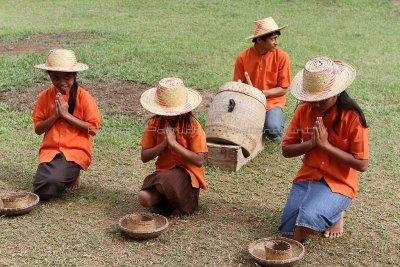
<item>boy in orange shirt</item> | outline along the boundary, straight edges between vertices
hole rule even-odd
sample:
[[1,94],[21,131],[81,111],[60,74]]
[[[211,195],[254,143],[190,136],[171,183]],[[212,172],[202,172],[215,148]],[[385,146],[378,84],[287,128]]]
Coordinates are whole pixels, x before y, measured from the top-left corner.
[[88,66],[77,61],[73,50],[55,49],[50,51],[45,64],[38,65],[34,67],[47,71],[54,86],[40,93],[32,117],[36,134],[40,135],[44,133],[43,141],[39,151],[39,164],[33,184],[34,193],[38,194],[41,200],[58,196],[67,188],[74,190],[80,187],[79,177],[81,168],[86,171],[91,162],[92,146],[92,138],[97,132],[100,125],[100,112],[94,99],[88,92],[78,85],[76,80],[77,72],[87,70]]
[[285,157],[294,157],[303,155],[302,164],[294,180],[283,212],[281,224],[279,229],[282,235],[289,236],[300,242],[304,241],[308,235],[317,232],[324,233],[324,236],[334,238],[341,237],[343,233],[343,221],[344,211],[348,208],[358,189],[358,171],[364,172],[368,165],[368,133],[367,124],[363,112],[357,104],[345,91],[355,78],[356,72],[352,66],[342,61],[333,61],[325,57],[319,57],[308,61],[303,69],[293,79],[290,89],[293,96],[304,102],[298,106],[290,123],[285,137],[282,143],[282,152]]
[[191,111],[201,103],[201,96],[197,91],[185,87],[183,81],[177,78],[164,78],[159,83],[158,87],[149,89],[141,95],[141,103],[143,107],[156,115],[148,120],[143,134],[141,158],[144,163],[156,158],[156,171],[145,178],[143,185],[138,195],[139,202],[145,207],[166,204],[172,207],[171,217],[192,213],[198,209],[199,189],[207,189],[203,165],[204,161],[203,154],[208,152],[205,134],[200,124],[193,115]]
[[[286,95],[290,82],[290,62],[288,54],[282,50],[278,48],[278,41],[281,30],[288,26],[279,27],[271,16],[262,20],[256,21],[254,34],[246,39],[251,39],[255,45],[239,53],[236,60],[234,70],[234,81],[239,81],[248,83],[263,92],[266,98],[266,115],[264,129],[264,135],[270,139],[276,141],[281,141],[283,137],[284,119],[283,109],[286,103]],[[246,80],[245,72],[248,73],[250,80]]]

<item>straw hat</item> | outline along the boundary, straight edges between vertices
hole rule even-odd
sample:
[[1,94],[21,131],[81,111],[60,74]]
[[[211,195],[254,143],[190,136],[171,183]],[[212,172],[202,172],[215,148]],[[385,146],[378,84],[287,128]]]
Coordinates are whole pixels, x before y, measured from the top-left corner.
[[118,224],[121,231],[125,234],[133,238],[141,239],[152,238],[159,236],[169,225],[168,220],[164,216],[157,214],[145,212],[141,212],[137,213],[134,213],[126,215],[119,220]]
[[158,86],[147,90],[141,95],[140,101],[143,107],[147,110],[155,114],[167,116],[174,116],[186,113],[194,109],[201,103],[202,99],[201,95],[193,89],[185,87],[184,82],[180,79],[175,77],[163,78],[165,79],[160,80]]
[[17,193],[6,194],[0,196],[0,214],[7,215],[21,215],[27,213],[33,209],[37,205],[39,201],[39,197],[35,194],[30,192],[19,192]]
[[307,62],[303,70],[296,74],[290,85],[290,90],[293,96],[299,100],[311,102],[316,101],[320,101],[331,97],[337,95],[349,87],[354,80],[356,75],[356,70],[350,65],[341,61],[334,61],[326,57],[318,57],[312,59]]
[[259,37],[263,35],[264,35],[278,31],[279,31],[287,27],[289,25],[285,25],[281,27],[279,27],[272,17],[268,17],[262,20],[254,21],[254,33],[253,35],[246,38],[247,39],[251,39]]
[[44,64],[35,65],[34,67],[40,69],[49,71],[70,72],[76,72],[88,70],[88,66],[85,64],[77,62],[75,54],[72,50],[58,49],[54,49],[50,51]]
[[[289,266],[293,265],[302,259],[304,255],[305,249],[303,245],[297,241],[287,238],[279,236],[275,236],[257,240],[253,242],[248,246],[248,250],[251,256],[256,262],[262,266]],[[278,251],[281,244],[287,245],[290,247],[282,246],[282,251]],[[273,245],[277,245],[276,247]]]

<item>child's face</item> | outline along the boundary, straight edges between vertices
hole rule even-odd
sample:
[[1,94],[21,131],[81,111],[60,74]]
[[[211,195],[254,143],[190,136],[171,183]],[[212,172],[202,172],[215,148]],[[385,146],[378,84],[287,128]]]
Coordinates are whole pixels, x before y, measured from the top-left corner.
[[50,74],[49,75],[53,84],[58,90],[61,94],[66,94],[66,93],[72,86],[76,77],[76,73],[70,72],[58,72],[52,71],[48,73]]
[[260,37],[257,41],[258,46],[260,47],[267,52],[269,51],[272,52],[276,49],[279,43],[279,35],[277,34],[275,34],[265,40],[261,40]]
[[177,116],[161,116],[166,120],[172,125],[176,122]]
[[334,96],[327,99],[319,101],[311,102],[310,102],[313,107],[320,112],[323,113],[327,112],[330,108],[334,106],[337,100],[337,97],[339,96]]

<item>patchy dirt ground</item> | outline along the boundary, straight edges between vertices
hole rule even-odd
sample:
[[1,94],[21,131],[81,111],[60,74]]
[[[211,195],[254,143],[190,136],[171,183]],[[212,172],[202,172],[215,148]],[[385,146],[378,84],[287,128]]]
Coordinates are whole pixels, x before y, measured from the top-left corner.
[[46,51],[53,48],[69,46],[74,46],[83,44],[87,42],[89,35],[83,32],[62,32],[64,33],[52,34],[36,34],[29,38],[23,39],[17,42],[12,43],[5,41],[0,41],[0,56],[5,55],[17,55],[31,53],[38,53]]
[[[148,112],[140,105],[140,96],[145,90],[151,88],[151,85],[144,85],[126,81],[112,80],[108,81],[94,82],[82,84],[83,87],[91,93],[96,100],[101,111],[109,115],[123,115],[143,117],[148,117],[152,114]],[[52,86],[51,82],[46,82],[24,90],[19,92],[12,91],[0,92],[0,102],[6,103],[12,109],[22,111],[33,110],[39,93],[43,90]],[[206,112],[210,104],[215,93],[208,90],[199,90],[203,98],[202,102],[195,112]]]

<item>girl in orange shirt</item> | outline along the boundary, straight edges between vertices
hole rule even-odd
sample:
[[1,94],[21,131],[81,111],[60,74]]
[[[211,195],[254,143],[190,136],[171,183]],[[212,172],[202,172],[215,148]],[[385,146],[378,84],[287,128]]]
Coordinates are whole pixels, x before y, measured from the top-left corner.
[[368,137],[367,124],[363,112],[354,100],[352,100],[345,90],[354,80],[356,73],[353,67],[341,61],[333,61],[324,57],[319,57],[306,62],[305,68],[298,73],[293,80],[290,89],[293,96],[304,102],[297,107],[282,144],[282,152],[285,157],[293,157],[304,155],[302,165],[295,178],[284,209],[279,229],[282,235],[289,236],[300,242],[304,241],[308,235],[318,232],[324,233],[324,236],[334,238],[342,236],[344,211],[348,208],[358,189],[358,171],[364,172],[368,165]]
[[190,214],[198,209],[199,189],[207,189],[203,165],[203,153],[208,152],[206,142],[205,134],[200,124],[190,112],[201,103],[201,95],[193,89],[186,88],[181,80],[177,78],[164,78],[159,83],[158,87],[149,89],[141,95],[141,103],[143,107],[156,115],[148,120],[143,134],[141,156],[142,162],[147,162],[157,157],[156,166],[156,171],[145,178],[143,185],[138,195],[139,202],[146,207],[158,206],[168,204],[172,209],[170,216],[179,216],[183,214]]
[[42,200],[57,196],[68,187],[73,190],[79,188],[80,184],[79,176],[81,168],[86,171],[91,161],[92,137],[97,133],[100,123],[100,113],[93,97],[85,90],[78,86],[76,79],[77,72],[87,70],[89,66],[77,62],[74,52],[70,50],[56,49],[50,51],[45,64],[38,65],[34,67],[47,71],[54,86],[40,93],[32,115],[36,134],[40,135],[44,133],[43,141],[39,153],[39,164],[33,184],[33,190]]

